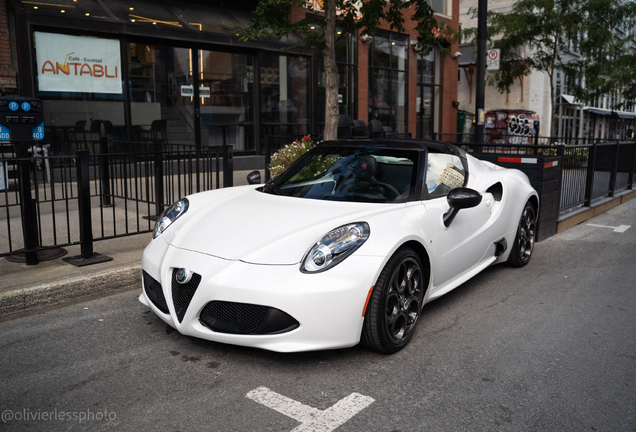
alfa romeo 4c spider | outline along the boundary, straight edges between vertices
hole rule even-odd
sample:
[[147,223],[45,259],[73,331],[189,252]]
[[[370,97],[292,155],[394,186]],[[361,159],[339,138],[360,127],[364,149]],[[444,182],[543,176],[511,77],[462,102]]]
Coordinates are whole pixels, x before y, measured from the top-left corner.
[[507,263],[517,268],[528,264],[534,247],[539,200],[525,173],[479,160],[454,145],[416,140],[323,141],[265,184],[234,187],[198,193],[181,199],[166,210],[156,224],[153,239],[144,251],[142,263],[143,292],[139,299],[161,319],[183,334],[218,342],[286,352],[352,347],[360,342],[371,349],[386,353],[398,352],[411,340],[425,304],[447,293],[492,264]]

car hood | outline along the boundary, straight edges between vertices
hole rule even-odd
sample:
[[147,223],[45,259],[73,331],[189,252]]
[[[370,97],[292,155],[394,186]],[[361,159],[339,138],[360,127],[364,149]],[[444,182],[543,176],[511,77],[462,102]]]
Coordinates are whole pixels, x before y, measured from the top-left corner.
[[255,264],[290,265],[299,263],[309,248],[331,230],[347,223],[365,221],[375,214],[402,207],[406,204],[378,204],[327,201],[272,195],[260,192],[251,186],[207,192],[189,196],[190,207],[187,213],[172,226],[161,237],[174,247],[198,252],[229,260],[238,260]]

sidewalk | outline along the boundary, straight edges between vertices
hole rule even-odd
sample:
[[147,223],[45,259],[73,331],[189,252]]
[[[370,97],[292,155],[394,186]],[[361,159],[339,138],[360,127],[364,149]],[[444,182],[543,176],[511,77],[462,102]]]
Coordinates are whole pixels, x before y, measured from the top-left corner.
[[[95,242],[93,246],[95,252],[113,258],[112,261],[81,267],[77,267],[60,259],[44,261],[34,266],[10,262],[0,257],[0,321],[49,309],[129,290],[141,288],[141,280],[140,267],[143,250],[152,238],[151,232],[127,237]],[[251,171],[235,171],[234,176],[234,186],[247,185],[246,175]],[[67,257],[81,255],[80,245],[64,247],[68,252]]]

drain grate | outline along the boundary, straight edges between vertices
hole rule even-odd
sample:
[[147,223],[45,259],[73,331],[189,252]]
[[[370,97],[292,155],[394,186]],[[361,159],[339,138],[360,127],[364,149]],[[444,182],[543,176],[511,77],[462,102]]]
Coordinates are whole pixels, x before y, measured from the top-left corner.
[[[57,259],[67,255],[68,251],[62,248],[53,248],[49,249],[40,250],[36,251],[38,261],[45,261]],[[26,263],[26,255],[23,251],[25,249],[18,249],[15,254],[4,257],[7,261],[17,263]]]

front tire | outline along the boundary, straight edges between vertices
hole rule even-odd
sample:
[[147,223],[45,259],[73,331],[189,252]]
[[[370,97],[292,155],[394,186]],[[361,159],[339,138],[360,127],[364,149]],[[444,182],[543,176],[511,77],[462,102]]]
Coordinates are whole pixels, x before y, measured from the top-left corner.
[[405,347],[412,337],[422,309],[424,293],[428,283],[428,272],[423,272],[419,256],[411,248],[405,248],[398,251],[387,263],[380,275],[371,295],[365,315],[361,339],[364,345],[370,349],[384,353],[394,353]]
[[533,252],[536,234],[536,213],[534,207],[529,203],[527,203],[521,215],[514,243],[508,260],[508,264],[514,267],[523,267],[529,262]]

